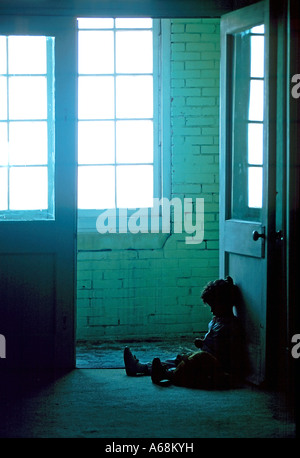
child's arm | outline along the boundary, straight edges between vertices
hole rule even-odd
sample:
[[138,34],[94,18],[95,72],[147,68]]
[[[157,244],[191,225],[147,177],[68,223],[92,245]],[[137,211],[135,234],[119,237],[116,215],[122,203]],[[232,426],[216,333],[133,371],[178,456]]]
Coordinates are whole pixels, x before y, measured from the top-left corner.
[[196,347],[201,349],[203,346],[204,340],[201,338],[196,338],[194,342],[194,343]]

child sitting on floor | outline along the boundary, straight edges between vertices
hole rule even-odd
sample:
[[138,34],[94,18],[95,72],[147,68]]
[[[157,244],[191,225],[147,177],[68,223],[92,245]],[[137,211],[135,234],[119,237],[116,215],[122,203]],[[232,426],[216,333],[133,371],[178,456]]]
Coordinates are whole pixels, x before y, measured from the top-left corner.
[[197,338],[194,343],[199,350],[189,355],[178,355],[176,359],[167,361],[162,363],[159,358],[154,358],[152,363],[143,364],[133,355],[127,346],[124,351],[124,359],[126,372],[128,376],[145,375],[150,375],[153,383],[158,384],[172,384],[186,387],[212,389],[232,386],[242,377],[243,349],[243,338],[239,321],[233,313],[236,295],[236,288],[231,277],[227,277],[226,280],[221,279],[211,282],[205,287],[201,296],[204,303],[210,306],[213,317],[208,326],[208,331],[203,339]]

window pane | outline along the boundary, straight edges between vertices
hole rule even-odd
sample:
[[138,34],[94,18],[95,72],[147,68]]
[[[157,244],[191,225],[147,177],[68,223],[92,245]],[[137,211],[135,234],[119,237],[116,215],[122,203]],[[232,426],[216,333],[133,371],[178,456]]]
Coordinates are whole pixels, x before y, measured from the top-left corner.
[[251,77],[259,77],[263,78],[264,76],[264,36],[251,36]]
[[0,74],[3,74],[7,72],[7,63],[6,46],[6,37],[4,36],[0,36]]
[[123,208],[134,208],[151,207],[153,204],[153,166],[145,165],[146,166],[137,165],[133,166],[117,166],[117,206]]
[[46,167],[14,167],[10,169],[10,210],[40,210],[48,208],[48,171]]
[[153,121],[118,121],[116,129],[117,155],[117,163],[149,163],[153,162]]
[[117,73],[152,73],[153,69],[152,37],[152,31],[123,31],[116,33],[116,69]]
[[152,26],[152,19],[150,18],[117,18],[116,21],[116,27],[119,28],[151,28]]
[[11,122],[9,130],[9,149],[10,165],[46,165],[48,161],[47,126],[47,121],[43,122]]
[[253,124],[248,124],[248,163],[254,165],[263,165],[263,124]]
[[[152,30],[140,30],[143,28],[152,29],[152,19],[136,18],[108,19],[106,24],[100,19],[78,19],[79,35],[78,119],[78,207],[82,209],[100,209],[115,208],[117,195],[117,205],[123,207],[151,206],[153,201],[153,75],[153,39]],[[97,27],[109,28],[115,26],[124,30],[107,31],[96,31]],[[120,164],[135,164],[125,166]]]
[[8,163],[8,148],[7,129],[7,123],[0,123],[0,165],[7,165]]
[[7,118],[7,78],[5,77],[0,77],[0,120],[6,120]]
[[261,24],[263,25],[253,27],[251,30],[251,33],[262,34],[264,34],[264,24]]
[[114,22],[115,21],[111,18],[78,18],[78,28],[81,29],[104,29],[113,28]]
[[252,80],[250,83],[250,92],[249,115],[249,120],[256,121],[263,121],[264,109],[264,84],[263,80]]
[[7,168],[0,168],[0,210],[7,210],[8,208],[8,183]]
[[116,89],[117,97],[117,117],[122,118],[151,118],[153,115],[153,80],[152,76],[119,76],[117,79]]
[[114,117],[114,81],[113,77],[104,76],[102,77],[93,77],[85,76],[83,77],[79,77],[79,92],[78,113],[79,119],[109,119]]
[[79,40],[78,44],[79,48],[78,61],[78,69],[79,73],[88,74],[106,74],[114,72],[114,35],[112,31],[81,31],[79,34]]
[[46,37],[22,36],[10,36],[8,39],[8,69],[10,74],[46,74],[47,68]]
[[[6,219],[17,218],[27,219],[27,214],[17,215],[9,211],[38,210],[49,210],[41,214],[33,213],[29,218],[54,218],[54,167],[52,162],[48,171],[48,156],[54,162],[54,38],[42,36],[8,36],[0,39],[0,52],[4,52],[4,41],[7,45],[8,77],[0,77],[0,117],[8,121],[0,123],[0,165],[5,166],[0,174],[5,174],[5,189],[1,183],[0,199],[5,201]],[[52,200],[47,200],[50,195]]]
[[11,77],[9,80],[9,113],[10,119],[22,119],[26,120],[31,119],[47,119],[47,81],[46,77],[32,76]]
[[262,167],[249,167],[248,172],[248,206],[251,208],[262,208],[263,182]]
[[78,123],[78,164],[108,164],[114,163],[114,125],[113,121],[105,121],[101,122],[93,121],[91,122],[86,121]]
[[79,166],[78,171],[78,208],[83,209],[106,209],[115,207],[115,174],[113,166]]

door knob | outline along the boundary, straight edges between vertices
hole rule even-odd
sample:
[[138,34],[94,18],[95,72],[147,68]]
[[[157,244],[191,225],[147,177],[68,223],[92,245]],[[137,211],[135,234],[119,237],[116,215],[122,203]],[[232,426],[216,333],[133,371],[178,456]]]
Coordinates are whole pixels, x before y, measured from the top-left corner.
[[254,230],[252,233],[253,240],[256,241],[260,238],[264,239],[265,238],[265,234],[263,233],[259,234],[258,231]]

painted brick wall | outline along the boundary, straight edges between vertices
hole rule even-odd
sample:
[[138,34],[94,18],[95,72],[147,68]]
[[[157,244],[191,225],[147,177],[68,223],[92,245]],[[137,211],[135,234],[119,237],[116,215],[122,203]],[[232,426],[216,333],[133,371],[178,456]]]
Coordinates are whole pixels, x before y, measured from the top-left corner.
[[211,311],[203,305],[200,297],[204,284],[218,277],[218,169],[219,99],[219,23],[217,19],[186,20],[176,19],[171,22],[171,98],[172,197],[189,198],[204,198],[205,226],[203,243],[194,245],[185,243],[186,234],[172,234],[161,247],[155,249],[147,239],[147,234],[140,234],[138,247],[122,248],[120,242],[107,249],[94,249],[93,244],[83,243],[78,235],[77,340],[135,339],[168,336],[187,336],[206,330]]

